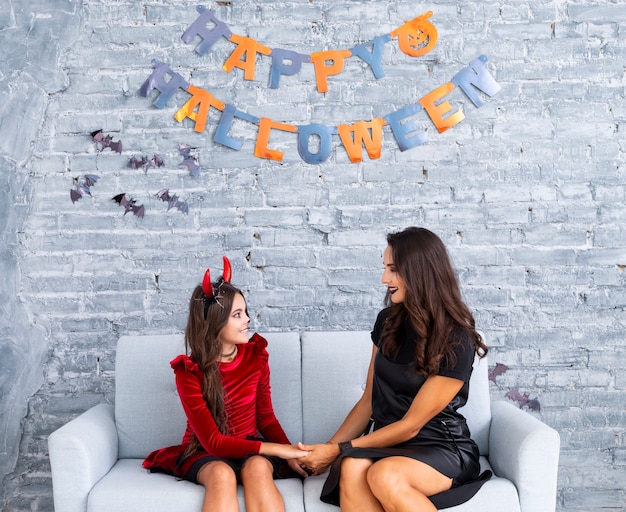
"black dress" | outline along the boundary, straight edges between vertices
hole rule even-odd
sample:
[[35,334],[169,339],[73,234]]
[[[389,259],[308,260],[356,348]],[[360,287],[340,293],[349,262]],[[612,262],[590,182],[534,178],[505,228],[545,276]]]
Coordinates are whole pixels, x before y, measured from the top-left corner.
[[[475,351],[473,341],[466,331],[457,328],[452,334],[456,343],[455,349],[456,361],[453,366],[446,359],[442,362],[438,375],[455,378],[464,381],[462,388],[449,404],[426,424],[414,438],[395,446],[387,448],[354,448],[344,451],[333,463],[321,494],[321,501],[339,506],[339,481],[342,457],[366,458],[377,460],[392,456],[406,456],[425,463],[453,480],[452,488],[429,498],[438,509],[455,506],[469,500],[491,476],[489,470],[480,475],[479,449],[471,437],[465,418],[456,410],[466,404],[469,388],[469,383]],[[379,349],[375,357],[372,396],[372,407],[375,430],[397,421],[404,416],[417,393],[427,378],[417,373],[412,366],[415,352],[416,334],[408,325],[403,334],[405,340],[397,356],[392,359],[385,357]],[[389,313],[389,308],[379,312],[372,334],[372,342],[380,348],[383,325]]]

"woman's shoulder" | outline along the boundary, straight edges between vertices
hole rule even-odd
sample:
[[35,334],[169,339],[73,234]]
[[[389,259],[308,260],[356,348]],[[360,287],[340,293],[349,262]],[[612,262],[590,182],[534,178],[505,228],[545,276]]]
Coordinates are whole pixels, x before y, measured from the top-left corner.
[[371,337],[374,344],[379,345],[381,338],[384,325],[390,313],[391,309],[389,306],[379,311],[374,326],[371,332]]
[[375,328],[382,328],[382,327],[389,316],[391,312],[392,308],[390,307],[386,307],[378,312],[377,317],[375,323]]
[[455,325],[452,329],[449,340],[452,344],[456,346],[460,346],[464,349],[471,348],[473,349],[475,345],[474,335],[470,329],[459,325]]

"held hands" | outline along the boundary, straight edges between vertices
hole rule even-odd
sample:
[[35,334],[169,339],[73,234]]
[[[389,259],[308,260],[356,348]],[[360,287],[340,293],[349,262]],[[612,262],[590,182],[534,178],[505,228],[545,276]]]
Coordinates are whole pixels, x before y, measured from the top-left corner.
[[339,454],[339,449],[337,444],[325,444],[305,445],[301,443],[297,443],[299,448],[308,454],[298,459],[298,462],[301,467],[310,474],[317,475],[323,473],[337,457]]
[[300,458],[308,456],[310,452],[306,450],[302,450],[299,446],[295,445],[262,442],[260,453],[279,457],[286,460],[291,469],[303,477],[309,476],[308,474],[298,462]]
[[288,460],[295,459],[299,459],[308,456],[310,452],[306,450],[301,449],[299,445],[276,444],[272,454],[281,458]]

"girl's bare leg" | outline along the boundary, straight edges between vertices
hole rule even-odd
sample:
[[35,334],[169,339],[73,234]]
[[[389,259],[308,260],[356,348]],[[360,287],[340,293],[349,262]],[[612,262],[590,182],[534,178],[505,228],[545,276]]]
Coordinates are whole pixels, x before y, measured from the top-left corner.
[[259,456],[252,456],[244,464],[241,471],[241,477],[243,485],[246,508],[246,512],[285,512],[284,504],[282,496],[277,488],[273,479],[273,466],[266,458]]
[[239,508],[237,498],[237,482],[235,474],[232,468],[226,463],[219,461],[215,461],[205,464],[199,471],[197,477],[197,482],[205,487],[205,494],[202,508],[202,512],[238,512]]
[[378,500],[371,491],[367,479],[368,472],[372,466],[373,461],[369,459],[363,459],[346,457],[341,462],[340,491],[340,508],[342,512],[385,512]]
[[367,480],[369,489],[381,504],[385,512],[437,512],[437,509],[427,497],[452,488],[452,479],[440,473],[433,468],[419,461],[405,457],[389,457],[376,462],[367,472]]

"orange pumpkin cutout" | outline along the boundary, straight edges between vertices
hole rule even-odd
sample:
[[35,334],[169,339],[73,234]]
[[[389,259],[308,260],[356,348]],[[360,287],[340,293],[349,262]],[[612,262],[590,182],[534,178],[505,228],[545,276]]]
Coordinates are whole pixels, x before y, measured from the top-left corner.
[[436,44],[438,38],[438,34],[435,26],[426,20],[433,15],[433,11],[429,11],[407,22],[390,33],[393,38],[398,38],[398,45],[401,51],[407,55],[413,57],[417,57],[422,56],[431,51]]

